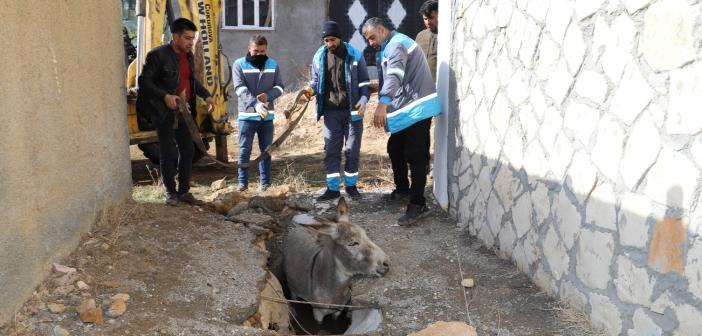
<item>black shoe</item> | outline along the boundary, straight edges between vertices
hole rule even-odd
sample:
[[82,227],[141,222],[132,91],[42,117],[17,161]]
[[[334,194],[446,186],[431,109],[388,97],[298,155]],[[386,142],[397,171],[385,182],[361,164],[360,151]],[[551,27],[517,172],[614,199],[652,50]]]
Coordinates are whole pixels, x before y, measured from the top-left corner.
[[387,201],[396,201],[407,200],[409,199],[411,194],[410,190],[395,189],[390,194],[386,194],[382,197]]
[[338,191],[333,191],[329,189],[327,189],[324,194],[323,194],[316,199],[317,202],[321,202],[335,199],[340,197],[340,192]]
[[415,223],[422,218],[428,214],[428,208],[424,205],[418,205],[410,203],[407,207],[407,209],[404,215],[398,219],[398,225],[403,226],[409,226]]
[[362,198],[362,196],[358,190],[356,186],[346,186],[345,189],[346,194],[353,199],[358,200]]
[[165,204],[169,206],[177,206],[179,202],[179,200],[178,195],[174,194],[171,194],[166,196]]
[[188,193],[190,192],[179,195],[178,196],[178,201],[192,205],[196,205],[197,206],[202,205],[205,203],[204,202],[196,198],[190,193]]

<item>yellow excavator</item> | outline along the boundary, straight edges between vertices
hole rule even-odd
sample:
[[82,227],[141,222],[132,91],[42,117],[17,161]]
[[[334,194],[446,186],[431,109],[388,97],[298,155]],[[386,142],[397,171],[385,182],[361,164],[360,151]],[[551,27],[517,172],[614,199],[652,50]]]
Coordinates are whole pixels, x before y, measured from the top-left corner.
[[[156,164],[159,159],[159,149],[156,133],[146,117],[137,114],[136,103],[136,94],[138,90],[138,78],[147,53],[155,47],[170,41],[169,23],[177,18],[184,17],[194,22],[199,27],[198,40],[194,50],[196,78],[205,86],[212,95],[215,103],[213,111],[208,113],[204,101],[198,99],[195,120],[205,144],[209,147],[209,143],[214,140],[216,147],[216,157],[218,161],[228,162],[226,137],[231,131],[228,121],[227,110],[228,93],[230,88],[231,74],[229,61],[222,51],[219,39],[222,0],[122,0],[124,30],[125,34],[125,49],[129,63],[127,73],[126,83],[128,106],[128,120],[130,145],[138,145],[146,157]],[[136,49],[130,57],[129,46],[134,35],[136,39]],[[196,149],[195,161],[206,154]]]

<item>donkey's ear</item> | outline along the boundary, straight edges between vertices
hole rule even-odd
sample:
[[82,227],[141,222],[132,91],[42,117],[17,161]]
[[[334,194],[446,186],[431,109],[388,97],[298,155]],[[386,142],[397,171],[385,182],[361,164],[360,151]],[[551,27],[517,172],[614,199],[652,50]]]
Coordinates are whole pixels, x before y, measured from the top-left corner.
[[304,225],[304,227],[308,228],[313,230],[318,234],[331,237],[332,238],[336,238],[338,235],[337,224],[335,223],[319,223],[317,224],[312,224]]
[[338,202],[337,207],[337,222],[342,222],[347,223],[350,221],[349,214],[349,207],[344,197],[341,197]]

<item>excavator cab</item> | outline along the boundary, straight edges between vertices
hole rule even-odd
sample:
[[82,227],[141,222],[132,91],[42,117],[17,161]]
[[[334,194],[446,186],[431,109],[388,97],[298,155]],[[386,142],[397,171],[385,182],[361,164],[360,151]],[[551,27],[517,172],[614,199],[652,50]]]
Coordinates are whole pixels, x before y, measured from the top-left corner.
[[[222,5],[221,0],[122,0],[125,52],[125,61],[130,62],[127,69],[126,90],[128,105],[128,121],[130,145],[138,145],[146,157],[156,164],[159,160],[159,152],[157,135],[146,116],[137,114],[136,101],[138,89],[138,78],[147,53],[155,47],[170,41],[169,23],[182,16],[194,22],[198,27],[198,39],[194,48],[195,76],[212,95],[215,105],[212,112],[208,114],[205,102],[198,98],[195,119],[206,147],[213,139],[216,146],[216,159],[223,162],[228,162],[226,136],[232,132],[228,121],[227,104],[231,87],[231,72],[229,59],[223,54],[219,38],[219,33]],[[195,161],[206,154],[196,149]]]

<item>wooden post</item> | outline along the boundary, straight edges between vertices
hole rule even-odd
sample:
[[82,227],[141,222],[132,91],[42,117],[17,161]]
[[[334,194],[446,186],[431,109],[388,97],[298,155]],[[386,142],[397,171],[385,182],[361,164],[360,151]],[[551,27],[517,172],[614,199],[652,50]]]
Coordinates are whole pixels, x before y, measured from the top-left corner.
[[225,135],[216,135],[215,137],[216,153],[216,159],[221,162],[227,163],[228,161],[227,142],[227,136]]

